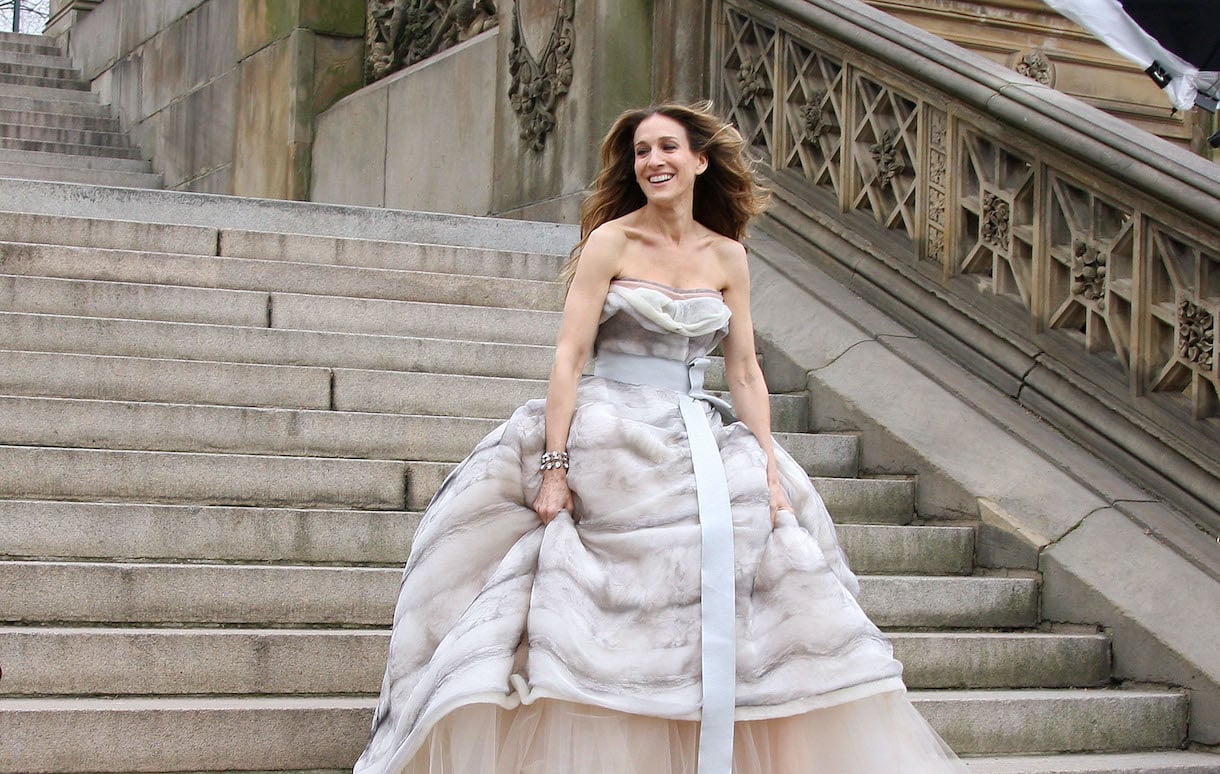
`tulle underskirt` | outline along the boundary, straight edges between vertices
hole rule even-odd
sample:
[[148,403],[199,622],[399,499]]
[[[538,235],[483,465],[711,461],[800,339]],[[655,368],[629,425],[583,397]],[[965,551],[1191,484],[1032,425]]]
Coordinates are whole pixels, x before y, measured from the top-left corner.
[[[696,774],[699,722],[630,714],[573,702],[543,699],[508,711],[494,704],[469,704],[447,714],[432,730],[404,772],[408,774]],[[900,690],[788,717],[736,722],[733,764],[733,774],[925,774],[967,771]]]

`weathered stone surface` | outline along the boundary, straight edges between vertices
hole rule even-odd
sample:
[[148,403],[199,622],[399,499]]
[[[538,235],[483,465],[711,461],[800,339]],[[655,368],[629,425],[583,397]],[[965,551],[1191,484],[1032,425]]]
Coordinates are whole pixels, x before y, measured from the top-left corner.
[[272,43],[288,36],[296,29],[301,28],[315,32],[361,38],[365,33],[365,0],[237,0],[239,19],[237,30],[237,49],[241,58],[245,58]]
[[385,187],[387,144],[388,84],[386,79],[345,98],[318,117],[312,164],[310,200],[315,201],[379,207],[385,205]]
[[[238,70],[239,88],[236,122],[234,185],[234,194],[244,196],[293,198],[294,172],[289,152],[296,135],[297,117],[293,102],[294,87],[302,65],[300,48],[312,35],[306,31],[296,30],[288,36],[274,41],[242,60]],[[312,50],[308,62],[312,70]]]

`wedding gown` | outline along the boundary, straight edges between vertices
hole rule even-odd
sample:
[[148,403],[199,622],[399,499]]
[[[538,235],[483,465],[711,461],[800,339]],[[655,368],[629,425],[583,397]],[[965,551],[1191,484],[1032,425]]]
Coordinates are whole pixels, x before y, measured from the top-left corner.
[[[703,698],[700,512],[691,444],[680,407],[681,391],[593,376],[581,379],[568,442],[575,517],[563,513],[544,528],[530,506],[542,478],[537,465],[544,446],[544,400],[529,401],[482,441],[446,480],[425,512],[415,536],[395,612],[388,663],[370,740],[354,771],[427,774],[696,774]],[[744,423],[727,421],[706,400],[696,404],[724,463],[735,585],[728,588],[735,653],[729,663],[732,771],[737,774],[957,772],[966,770],[910,704],[889,644],[856,603],[858,584],[843,558],[829,514],[800,465],[777,447],[778,468],[793,509],[771,523],[764,453]],[[717,291],[676,289],[645,281],[619,279],[608,292],[596,342],[599,364],[615,357],[694,362],[711,351],[727,332],[730,314]]]

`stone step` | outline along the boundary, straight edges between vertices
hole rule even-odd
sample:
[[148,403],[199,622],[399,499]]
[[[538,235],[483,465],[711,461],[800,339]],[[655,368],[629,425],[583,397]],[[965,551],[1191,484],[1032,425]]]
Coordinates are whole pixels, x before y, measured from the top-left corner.
[[160,174],[126,172],[101,169],[77,168],[61,166],[22,164],[0,161],[0,177],[16,178],[34,180],[71,182],[95,186],[138,188],[160,188],[164,185]]
[[1172,750],[1150,752],[1028,756],[1029,755],[977,757],[964,760],[972,774],[1215,774],[1220,771],[1220,755],[1209,753]]
[[[5,667],[0,696],[178,695],[321,694],[378,694],[390,637],[387,629],[308,630],[304,629],[137,629],[90,627],[0,627],[0,661]],[[1028,634],[940,633],[917,635],[892,634],[896,655],[904,664],[904,678],[912,689],[948,687],[967,679],[972,687],[1003,688],[1020,679],[1027,685],[1058,687],[1104,684],[1108,675],[1107,640],[1102,636]],[[969,669],[979,669],[964,676],[959,672]]]
[[[6,93],[6,89],[0,85],[0,109],[19,112],[29,112],[99,118],[105,120],[114,118],[110,105],[102,105],[98,100],[86,101],[79,99],[65,100],[61,99],[41,98],[34,96],[20,96]],[[73,92],[73,96],[79,97],[81,93]]]
[[[401,568],[356,567],[25,561],[0,561],[0,581],[13,592],[0,613],[2,622],[18,624],[119,624],[160,625],[389,626],[402,577]],[[911,576],[862,576],[860,604],[878,626],[897,628],[927,628],[1028,627],[1037,615],[1037,584],[1031,579],[986,577],[934,578]]]
[[66,91],[86,91],[90,88],[89,84],[79,79],[54,76],[29,75],[18,72],[6,72],[0,68],[0,83],[4,83],[19,86],[34,87]]
[[1,32],[0,37],[0,51],[14,51],[58,55],[62,53],[60,49],[53,38],[37,34],[23,33]]
[[773,432],[773,438],[811,474],[830,477],[855,477],[859,472],[859,437],[851,433],[795,433]]
[[0,438],[12,445],[151,451],[192,452],[278,456],[457,462],[498,424],[498,420],[393,414],[67,399],[0,396]]
[[951,747],[961,754],[990,755],[1011,753],[1135,751],[1178,747],[1184,742],[1187,724],[1187,695],[1171,690],[1116,690],[1100,689],[1054,690],[1033,690],[957,691],[923,691],[910,694],[914,704]]
[[[68,772],[316,770],[349,768],[366,741],[376,700],[371,697],[205,698],[25,698],[0,700],[0,721],[9,733],[0,742],[0,771],[45,771]],[[1185,696],[1171,691],[1036,691],[912,692],[915,705],[959,752],[971,754],[1027,753],[1059,743],[1069,750],[1159,748],[1175,745],[1170,739],[1185,730]],[[73,734],[63,735],[64,723],[70,723]]]
[[[62,55],[62,53],[48,53],[46,49],[39,49],[42,53],[34,53],[30,51],[13,49],[0,44],[0,64],[5,64],[26,66],[53,67],[63,69],[74,69],[70,58]],[[79,71],[75,71],[74,77],[79,77]]]
[[554,356],[552,347],[373,335],[304,331],[135,320],[125,320],[0,312],[0,349],[282,365],[300,365],[384,371],[458,372],[467,374],[517,378],[546,379]]
[[[0,350],[0,394],[91,399],[282,408],[328,409],[332,407],[332,370],[324,367],[292,366],[86,355]],[[423,411],[405,411],[399,413],[435,413]],[[334,408],[347,409],[335,402]]]
[[[141,159],[115,158],[100,156],[82,156],[69,154],[11,149],[0,149],[0,162],[12,164],[62,167],[103,171],[114,171],[136,173],[149,173],[150,166],[148,161]],[[4,225],[0,229],[6,239],[15,238],[16,232],[11,232],[6,228],[20,217],[14,213],[0,213]],[[51,228],[50,219],[42,219],[40,228],[43,238],[60,238],[50,236],[56,229]],[[104,221],[94,221],[93,229],[103,231],[107,228]],[[70,226],[70,219],[62,219],[64,222],[60,229]],[[145,233],[150,230],[145,223]],[[213,234],[213,246],[216,239]]]
[[[0,311],[143,320],[154,320],[254,327],[268,327],[271,316],[272,295],[261,292],[53,278],[2,273],[0,277]],[[0,269],[7,271],[11,256],[0,245]]]
[[82,102],[96,105],[100,104],[98,96],[91,91],[14,83],[0,79],[0,96],[23,97],[61,102]]
[[859,574],[888,573],[910,575],[965,575],[973,572],[974,543],[974,531],[972,527],[960,526],[900,526],[857,524],[843,524],[838,527],[839,538],[853,571]]
[[24,123],[0,123],[0,137],[17,140],[99,147],[126,150],[129,144],[125,133],[107,130],[97,130]]
[[957,689],[974,688],[1033,688],[1100,687],[1109,683],[1111,671],[1109,637],[1098,633],[996,632],[892,632],[887,634],[893,644],[895,657],[904,664],[903,676],[908,685],[917,688]]
[[[419,516],[418,512],[239,507],[134,503],[63,502],[46,500],[0,500],[0,534],[6,535],[0,557],[23,559],[249,562],[289,564],[351,564],[401,566],[406,562]],[[941,564],[957,570],[971,558],[969,543],[948,541],[937,534],[944,528],[838,525],[838,534],[854,570],[863,574],[914,574],[931,570],[932,559],[921,559],[915,563],[891,556],[892,532],[904,532],[903,541],[909,545],[919,544]]]
[[0,125],[23,125],[32,127],[37,126],[111,133],[120,133],[121,129],[117,119],[107,116],[92,116],[69,113],[9,109],[0,105]]
[[27,139],[19,137],[0,136],[0,148],[31,151],[57,153],[84,156],[96,156],[116,158],[137,159],[142,159],[139,149],[130,147],[120,147],[105,145],[82,144],[34,139]]
[[70,65],[70,61],[64,65],[62,58],[60,63],[20,61],[13,61],[0,56],[0,75],[10,74],[53,81],[83,83],[79,71]]
[[[562,308],[563,288],[559,283],[500,277],[294,262],[221,258],[212,256],[38,244],[33,241],[63,237],[47,232],[41,223],[37,233],[11,234],[7,238],[20,241],[0,242],[0,268],[11,274],[168,285],[271,291],[306,294],[555,311]],[[32,223],[12,230],[33,232],[36,226]],[[0,225],[16,220],[0,212]]]
[[171,452],[128,451],[0,445],[0,492],[5,498],[55,500],[238,505],[396,510],[406,508],[407,464],[401,461]]
[[370,697],[305,697],[64,699],[38,698],[0,700],[0,725],[6,732],[0,739],[0,772],[187,772],[316,770],[350,768],[367,742],[376,700]]
[[903,525],[908,524],[915,518],[915,480],[905,478],[877,478],[813,477],[814,485],[837,523]]

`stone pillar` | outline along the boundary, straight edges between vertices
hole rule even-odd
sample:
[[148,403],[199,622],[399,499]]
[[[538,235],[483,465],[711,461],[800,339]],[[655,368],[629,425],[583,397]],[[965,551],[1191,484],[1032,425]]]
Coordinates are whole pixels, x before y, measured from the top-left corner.
[[687,103],[711,98],[709,77],[711,28],[714,4],[703,0],[655,0],[653,39],[654,70],[655,74],[654,95],[656,101],[675,101]]
[[57,39],[62,47],[66,49],[66,38],[78,21],[100,4],[104,0],[51,0],[49,7],[49,15],[43,34]]
[[[573,14],[569,57],[560,55],[560,70],[570,76],[566,91],[553,105],[554,127],[542,137],[527,130],[544,119],[543,107],[528,98],[545,87],[545,82],[522,83],[522,68],[514,75],[511,67],[501,67],[497,79],[496,136],[492,200],[495,213],[536,219],[576,222],[585,187],[597,170],[597,144],[615,117],[626,108],[649,104],[652,97],[652,0],[501,0],[499,4],[499,56],[502,63],[511,62],[514,54],[536,64],[544,61],[550,46],[561,42],[556,39],[557,21],[565,11]],[[513,43],[515,38],[526,46],[525,52]],[[517,94],[518,111],[510,94]],[[544,71],[543,79],[554,77]]]
[[232,194],[236,195],[308,200],[315,117],[341,97],[361,86],[365,20],[365,0],[239,0],[237,39],[240,86],[237,113]]

